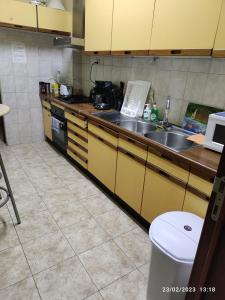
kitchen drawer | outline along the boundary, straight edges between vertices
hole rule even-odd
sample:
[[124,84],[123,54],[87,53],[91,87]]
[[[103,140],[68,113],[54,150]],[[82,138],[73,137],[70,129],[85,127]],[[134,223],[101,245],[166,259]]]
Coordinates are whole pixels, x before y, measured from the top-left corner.
[[118,146],[123,149],[138,157],[144,159],[142,160],[146,160],[147,158],[147,147],[144,143],[143,145],[142,143],[130,138],[123,135],[120,135],[119,137],[119,141]]
[[192,173],[190,173],[188,184],[189,186],[194,187],[194,188],[208,196],[211,196],[211,194],[213,187],[213,183],[210,182],[204,179],[203,179],[196,175]]
[[42,100],[42,105],[46,108],[50,110],[51,108],[51,104],[48,102],[44,100]]
[[186,183],[187,183],[189,175],[189,171],[182,168],[178,166],[167,158],[160,157],[150,152],[148,154],[147,160],[150,164],[154,165],[159,168],[171,175],[172,175],[177,178]]
[[85,158],[87,158],[88,154],[87,151],[88,153],[88,151],[77,143],[75,142],[71,142],[69,139],[68,143],[68,147],[75,151],[76,152],[81,155]]
[[61,105],[55,102],[52,102],[52,105],[56,107],[62,109],[60,110],[65,110],[64,106]]
[[86,139],[88,138],[88,134],[87,131],[81,128],[76,124],[75,124],[68,122],[67,125],[67,127],[76,133],[77,133]]
[[72,139],[74,141],[86,149],[87,149],[88,146],[87,141],[88,140],[84,141],[86,140],[82,137],[74,134],[70,131],[68,131],[68,138]]
[[88,131],[96,136],[101,138],[115,147],[117,147],[118,143],[118,134],[114,131],[104,126],[93,122],[88,124]]
[[79,126],[82,128],[87,128],[87,123],[86,118],[74,112],[65,112],[65,118],[70,121]]
[[208,201],[202,199],[196,195],[188,191],[186,191],[186,193],[183,207],[183,211],[185,211],[193,213],[203,218],[205,218],[206,213],[208,206]]
[[77,152],[72,150],[72,151],[69,149],[67,149],[67,153],[68,155],[82,166],[87,169],[88,163],[87,165],[87,161],[86,159],[81,157]]

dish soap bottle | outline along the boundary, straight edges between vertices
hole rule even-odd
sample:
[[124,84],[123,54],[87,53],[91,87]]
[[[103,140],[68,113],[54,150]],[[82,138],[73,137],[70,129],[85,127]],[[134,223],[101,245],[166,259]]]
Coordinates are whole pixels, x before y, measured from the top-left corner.
[[150,105],[151,104],[147,103],[145,108],[144,111],[144,115],[143,113],[144,120],[149,121],[151,120],[151,110]]
[[153,107],[151,111],[151,115],[150,120],[153,122],[157,123],[159,120],[159,108],[158,110],[157,106],[155,102],[153,105]]

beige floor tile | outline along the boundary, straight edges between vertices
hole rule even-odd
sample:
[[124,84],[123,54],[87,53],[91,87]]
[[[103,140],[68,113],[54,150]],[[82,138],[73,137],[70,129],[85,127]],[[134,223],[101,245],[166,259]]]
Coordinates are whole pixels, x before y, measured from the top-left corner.
[[150,264],[149,262],[148,264],[146,264],[138,268],[145,277],[148,278],[149,274]]
[[0,208],[0,224],[3,223],[12,222],[12,220],[6,205]]
[[100,227],[96,221],[92,218],[93,219],[86,220],[77,224],[67,227],[64,228],[63,231],[70,243],[76,253],[79,254],[99,245],[104,243],[105,242],[110,239],[109,235]]
[[63,227],[72,225],[80,222],[83,220],[87,220],[91,217],[88,211],[79,203],[74,202],[72,203],[68,203],[65,205],[58,205],[54,207],[51,208],[51,213],[57,223],[61,228]]
[[102,290],[101,291],[102,297],[103,295],[104,300],[144,300],[146,299],[147,287],[147,281],[144,277],[139,271],[135,270],[122,278],[116,281],[107,287]]
[[28,178],[33,179],[43,177],[50,177],[54,175],[54,173],[51,169],[42,162],[42,163],[38,165],[33,168],[27,167],[29,168],[25,168],[26,174],[30,177]]
[[17,235],[13,224],[11,223],[0,223],[0,251],[4,250],[10,247],[13,247],[19,244],[19,240]]
[[58,231],[58,228],[50,214],[46,211],[44,211],[35,214],[31,216],[26,216],[22,218],[22,221],[20,225],[16,225],[16,230],[22,243],[27,242],[30,240],[38,238],[46,234],[52,233],[53,232]]
[[24,254],[20,245],[15,247],[14,247],[0,252],[0,289],[5,288],[30,276],[31,276],[30,270],[25,258]]
[[40,300],[40,298],[36,287],[34,282],[32,278],[28,278],[13,285],[8,287],[8,288],[1,290],[0,291],[0,299],[9,300]]
[[34,274],[49,268],[75,255],[74,251],[72,249],[67,241],[61,233],[57,232],[49,235],[46,235],[42,237],[24,244],[23,247],[26,257],[31,268],[32,273]]
[[125,233],[137,227],[136,223],[123,212],[123,211],[119,209],[115,209],[101,215],[96,218],[97,221],[111,237],[115,237],[123,233]]
[[57,189],[45,192],[43,192],[42,196],[41,196],[44,202],[50,211],[51,211],[51,208],[56,206],[59,205],[66,205],[66,203],[71,202],[78,202],[78,200],[76,196],[67,188],[64,187],[64,188]]
[[149,262],[150,258],[151,251],[151,247],[148,234],[143,231],[142,229],[138,228],[127,233],[123,234],[113,240],[117,243],[117,244],[131,260],[136,266],[137,267],[141,266]]
[[87,298],[86,300],[103,300],[103,299],[100,293],[97,293]]
[[36,194],[36,191],[32,183],[28,180],[15,180],[17,181],[11,180],[10,182],[13,194],[14,194],[14,197],[20,197],[27,196],[31,194]]
[[83,179],[77,179],[73,184],[69,185],[68,186],[71,191],[80,199],[86,198],[94,195],[98,195],[101,194],[101,191],[93,184],[88,180],[85,178],[81,178]]
[[86,269],[99,289],[104,287],[119,278],[128,273],[134,268],[131,264],[130,260],[120,249],[113,241],[111,241],[92,249],[80,255],[80,258]]
[[7,168],[7,174],[9,181],[14,180],[23,179],[21,180],[27,181],[29,180],[26,173],[25,172],[22,168],[18,168],[17,166],[17,168],[13,167],[14,168]]
[[70,182],[71,184],[77,179],[82,179],[83,177],[83,176],[80,172],[76,170],[74,166],[70,165],[66,166],[62,165],[51,166],[52,171],[59,177],[62,179],[65,179],[65,182]]
[[57,187],[58,188],[64,188],[65,186],[63,183],[56,175],[52,174],[51,176],[45,177],[41,177],[33,179],[32,178],[32,182],[34,186],[37,190],[38,192],[40,191],[44,192],[48,191],[53,190]]
[[[28,215],[32,215],[42,211],[46,210],[47,208],[41,198],[36,194],[30,194],[32,195],[25,196],[15,197],[16,204],[20,217],[22,217]],[[11,201],[8,203],[8,207],[12,216],[14,213]]]
[[114,209],[118,209],[118,208],[106,195],[99,191],[98,194],[84,199],[82,199],[81,203],[84,205],[93,216],[98,216]]
[[78,258],[74,257],[47,270],[36,275],[35,276],[35,280],[42,298],[42,300],[80,300],[85,299],[96,292],[97,290],[88,275]]

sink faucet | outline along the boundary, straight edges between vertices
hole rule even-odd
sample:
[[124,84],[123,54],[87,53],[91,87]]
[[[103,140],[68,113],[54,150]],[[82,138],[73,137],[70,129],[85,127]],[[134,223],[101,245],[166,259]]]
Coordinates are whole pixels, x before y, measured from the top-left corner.
[[166,105],[164,115],[163,122],[163,126],[168,127],[170,126],[168,118],[169,113],[171,104],[171,98],[169,95],[166,100]]

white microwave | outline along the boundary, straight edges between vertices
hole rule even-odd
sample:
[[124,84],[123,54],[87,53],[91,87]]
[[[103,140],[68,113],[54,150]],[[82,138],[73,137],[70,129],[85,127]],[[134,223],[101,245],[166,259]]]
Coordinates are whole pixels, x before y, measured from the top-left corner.
[[205,147],[216,151],[222,153],[225,142],[225,112],[218,112],[220,113],[211,114],[210,113],[206,131],[204,146]]

